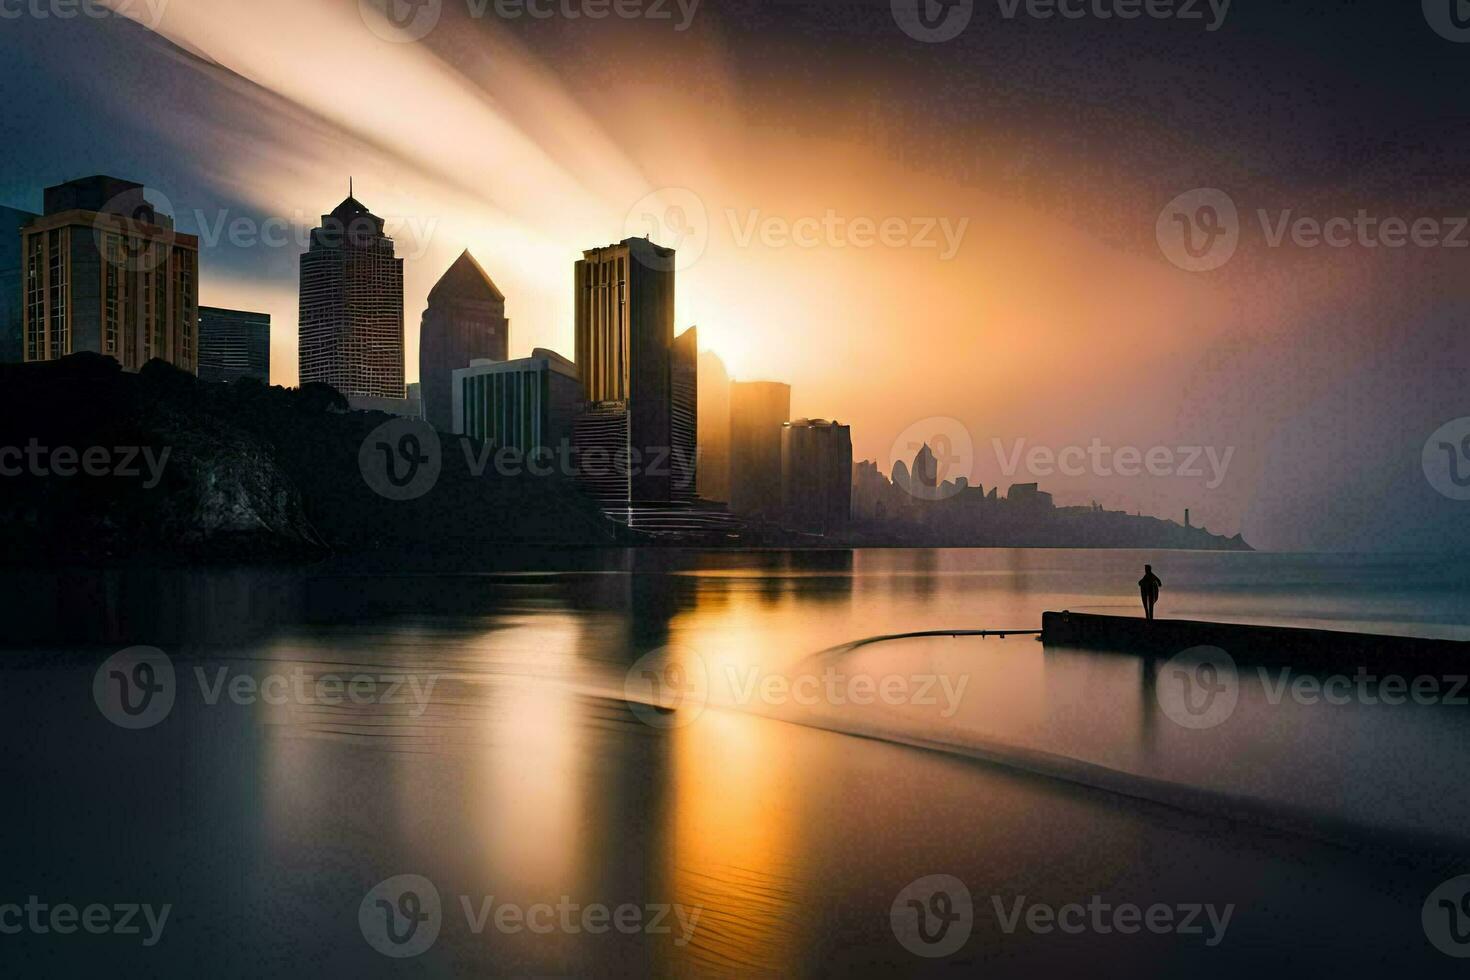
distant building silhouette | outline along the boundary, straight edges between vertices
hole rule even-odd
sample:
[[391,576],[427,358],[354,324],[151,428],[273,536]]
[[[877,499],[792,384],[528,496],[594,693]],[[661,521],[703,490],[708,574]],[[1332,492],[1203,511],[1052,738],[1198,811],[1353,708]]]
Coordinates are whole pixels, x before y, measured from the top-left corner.
[[852,478],[852,514],[854,518],[864,520],[881,520],[889,517],[892,509],[891,496],[897,489],[880,473],[876,461],[864,460],[854,463]]
[[324,382],[348,396],[405,400],[402,260],[395,256],[393,240],[384,234],[384,222],[349,194],[311,233],[309,249],[300,259],[299,373],[301,383]]
[[[512,360],[477,359],[468,367],[452,371],[452,432],[488,442],[496,448],[511,447],[527,455],[540,448],[559,452],[562,442],[571,439],[573,422],[581,402],[581,383],[574,363],[548,349],[536,348],[529,357]],[[551,466],[551,461],[544,458],[537,466]]]
[[250,376],[269,384],[270,352],[270,314],[210,307],[199,307],[199,377],[205,381],[227,382]]
[[1024,505],[1045,509],[1050,509],[1054,506],[1052,493],[1039,490],[1039,485],[1034,482],[1030,483],[1012,484],[1007,493],[1007,500]]
[[894,485],[904,492],[909,494],[912,490],[912,479],[907,465],[901,458],[893,462],[891,469],[891,478]]
[[730,501],[731,464],[730,460],[731,392],[729,376],[721,359],[711,351],[705,351],[698,356],[698,492],[701,497],[717,501]]
[[437,430],[450,431],[453,425],[453,373],[477,360],[507,361],[509,324],[505,316],[505,297],[489,276],[468,251],[464,251],[431,289],[421,323],[419,354],[419,374],[423,400],[424,416]]
[[20,362],[23,358],[24,311],[22,281],[22,251],[21,242],[22,226],[39,217],[33,213],[6,207],[0,207],[0,362]]
[[26,361],[50,360],[84,350],[112,356],[127,370],[136,370],[152,358],[160,358],[192,373],[197,371],[197,334],[198,238],[175,232],[172,217],[158,212],[145,198],[143,185],[99,174],[45,189],[44,214],[23,226],[20,232],[23,289],[22,358]]
[[[593,467],[581,460],[588,488],[606,505],[640,502],[665,503],[693,495],[693,484],[675,486],[689,476],[672,462],[676,446],[674,385],[681,371],[698,372],[692,349],[674,354],[674,251],[637,237],[586,252],[575,265],[575,361],[581,380],[587,410],[575,425],[573,440],[581,456],[591,456]],[[679,411],[693,417],[696,411],[692,387]],[[688,418],[688,444],[693,445],[695,419]],[[598,458],[607,462],[602,469],[595,467]]]
[[800,419],[781,426],[781,521],[788,528],[828,535],[847,525],[851,519],[852,499],[852,452],[849,426],[823,420]]
[[730,455],[731,478],[730,509],[739,514],[778,517],[781,505],[781,459],[782,427],[790,418],[790,386],[783,382],[732,382],[730,408],[731,418]]
[[938,494],[938,465],[934,454],[927,443],[922,444],[915,456],[911,471],[911,489],[915,496],[925,499],[935,499]]

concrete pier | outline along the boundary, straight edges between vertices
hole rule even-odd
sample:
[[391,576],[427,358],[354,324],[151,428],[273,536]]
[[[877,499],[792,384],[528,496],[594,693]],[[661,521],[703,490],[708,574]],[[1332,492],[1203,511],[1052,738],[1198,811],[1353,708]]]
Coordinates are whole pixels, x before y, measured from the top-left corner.
[[1148,621],[1143,618],[1076,613],[1065,611],[1043,613],[1042,640],[1048,646],[1069,646],[1153,656],[1171,656],[1191,647],[1206,645],[1222,648],[1239,661],[1337,667],[1347,664],[1383,669],[1414,670],[1470,670],[1470,642],[1277,626],[1162,619]]

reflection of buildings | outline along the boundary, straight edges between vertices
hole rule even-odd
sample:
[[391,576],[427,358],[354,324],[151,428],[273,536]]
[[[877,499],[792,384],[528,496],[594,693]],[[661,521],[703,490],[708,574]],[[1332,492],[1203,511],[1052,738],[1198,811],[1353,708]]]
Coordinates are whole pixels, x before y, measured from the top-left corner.
[[452,431],[491,443],[495,448],[512,447],[526,454],[538,449],[556,450],[571,437],[572,424],[580,401],[581,387],[576,368],[570,361],[550,350],[536,348],[530,357],[507,361],[476,359],[469,367],[452,371]]
[[504,361],[508,358],[508,321],[505,316],[505,297],[469,252],[465,250],[430,291],[421,323],[419,365],[424,418],[438,430],[450,431],[454,421],[452,373],[480,359]]
[[674,289],[673,250],[634,237],[613,245],[587,251],[575,267],[575,357],[587,410],[573,430],[587,486],[605,504],[664,503],[692,498],[694,488],[694,447],[697,407],[695,401],[695,338],[692,329],[676,343],[673,330]]
[[723,501],[730,500],[730,379],[720,358],[707,350],[698,356],[698,494],[705,499]]
[[735,382],[730,385],[730,509],[736,513],[774,517],[780,508],[782,463],[781,454],[782,427],[790,418],[790,385],[778,382]]
[[270,359],[270,314],[205,307],[199,307],[199,377],[205,381],[227,382],[249,377],[268,383]]
[[0,206],[0,362],[20,362],[23,358],[24,314],[21,271],[22,263],[21,239],[22,227],[38,216],[32,213]]
[[145,199],[142,185],[99,174],[45,189],[44,214],[23,226],[19,235],[22,260],[22,358],[27,361],[51,360],[82,350],[113,356],[126,370],[135,370],[157,357],[192,373],[196,368],[198,238],[174,232],[172,217],[157,212]]
[[782,425],[780,430],[782,523],[791,529],[826,534],[847,526],[851,515],[852,484],[852,455],[849,426],[823,420],[802,419]]
[[324,382],[352,400],[353,396],[404,401],[403,261],[395,256],[393,240],[384,234],[384,222],[350,195],[311,232],[310,248],[300,259],[299,359],[301,383]]

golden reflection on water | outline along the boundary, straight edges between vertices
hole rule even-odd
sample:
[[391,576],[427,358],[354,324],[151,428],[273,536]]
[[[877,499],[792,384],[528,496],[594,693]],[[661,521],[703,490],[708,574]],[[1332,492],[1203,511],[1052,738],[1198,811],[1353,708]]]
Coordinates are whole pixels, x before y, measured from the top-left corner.
[[795,951],[801,947],[801,842],[798,833],[804,822],[801,782],[806,775],[796,768],[785,728],[716,708],[673,733],[675,804],[670,811],[670,845],[675,885],[681,902],[703,908],[702,925],[687,953],[704,969],[754,968],[780,975],[795,974]]
[[[964,697],[949,716],[940,704],[793,706],[749,698],[750,682],[822,670],[808,655],[863,636],[937,627],[1026,626],[1047,606],[1080,605],[1075,584],[1032,587],[1002,554],[947,575],[942,556],[864,555],[851,563],[800,569],[775,558],[757,568],[713,568],[537,583],[507,608],[430,623],[405,618],[314,633],[307,628],[261,651],[270,657],[444,673],[423,716],[381,706],[292,712],[263,739],[258,783],[267,845],[286,853],[308,843],[312,861],[393,872],[422,870],[469,894],[493,894],[514,902],[676,902],[702,909],[694,940],[681,948],[667,935],[639,947],[659,972],[803,973],[807,951],[822,945],[819,922],[803,911],[828,906],[848,860],[910,872],[909,859],[941,844],[888,837],[916,820],[896,799],[906,786],[959,830],[946,847],[989,833],[1002,851],[1008,835],[1028,832],[1027,798],[987,800],[997,781],[959,759],[853,740],[759,715],[892,738],[1006,743],[1129,772],[1237,790],[1262,788],[1259,775],[1222,769],[1204,746],[1227,744],[1244,759],[1263,723],[1301,724],[1304,735],[1353,736],[1352,715],[1270,708],[1250,689],[1238,719],[1206,742],[1157,718],[1143,663],[1134,658],[1044,647],[1029,638],[905,640],[865,647],[835,662],[847,674],[968,677]],[[660,649],[676,662],[704,664],[709,703],[679,707],[663,725],[646,723],[625,701],[624,675],[641,656]],[[503,939],[540,972],[592,971],[609,945],[584,934]],[[885,870],[855,875],[846,887],[886,889]],[[1396,778],[1366,756],[1327,766],[1368,766],[1380,785]],[[1300,784],[1303,774],[1288,760],[1272,764]],[[1294,788],[1272,785],[1271,794],[1294,800]],[[848,855],[855,842],[873,842],[870,853]]]

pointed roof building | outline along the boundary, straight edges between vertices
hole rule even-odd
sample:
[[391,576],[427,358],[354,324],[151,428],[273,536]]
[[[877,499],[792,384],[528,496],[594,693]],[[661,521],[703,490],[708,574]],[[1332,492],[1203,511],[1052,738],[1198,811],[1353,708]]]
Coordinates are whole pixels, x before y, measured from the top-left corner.
[[470,252],[466,248],[429,292],[429,302],[433,303],[437,297],[456,296],[474,298],[479,297],[503,304],[505,296]]
[[505,296],[469,251],[465,249],[431,289],[421,323],[419,359],[421,387],[425,417],[438,431],[450,432],[453,428],[453,372],[481,359],[504,361],[508,359],[508,320],[505,316]]

